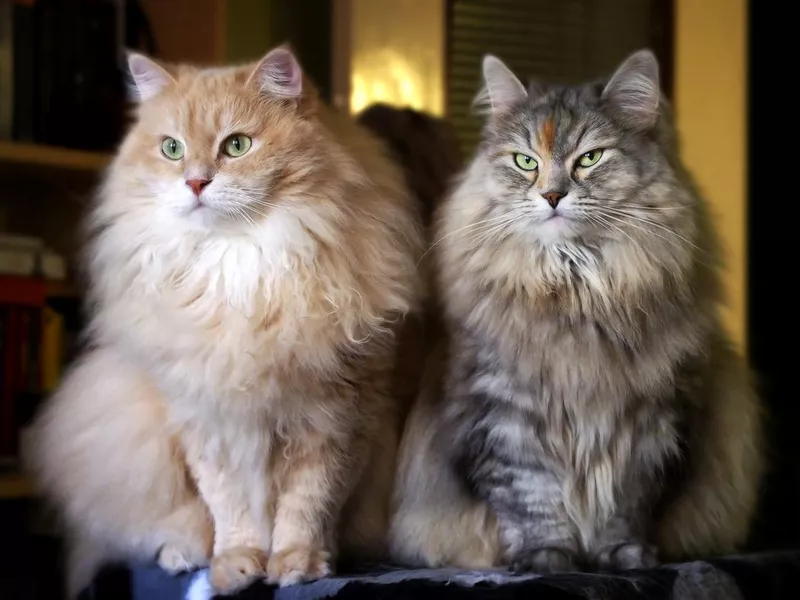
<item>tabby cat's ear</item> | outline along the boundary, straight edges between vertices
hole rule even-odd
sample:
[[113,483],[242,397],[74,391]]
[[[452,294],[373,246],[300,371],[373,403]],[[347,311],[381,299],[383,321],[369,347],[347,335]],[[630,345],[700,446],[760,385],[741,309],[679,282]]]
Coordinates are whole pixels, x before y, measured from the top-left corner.
[[248,80],[257,85],[259,90],[270,96],[288,99],[299,99],[303,92],[303,79],[301,67],[291,50],[283,45],[274,49],[261,59]]
[[653,127],[657,121],[660,96],[658,63],[653,53],[648,50],[641,50],[628,57],[611,78],[602,94],[602,98],[619,121],[632,129],[644,131]]
[[484,114],[492,114],[505,111],[509,108],[524,101],[528,98],[527,90],[520,81],[502,61],[493,55],[485,55],[482,66],[484,86],[474,101],[475,109]]
[[176,81],[166,70],[151,59],[141,54],[133,52],[128,52],[127,55],[128,66],[132,81],[131,94],[134,98],[142,101],[146,101],[156,96],[168,85]]

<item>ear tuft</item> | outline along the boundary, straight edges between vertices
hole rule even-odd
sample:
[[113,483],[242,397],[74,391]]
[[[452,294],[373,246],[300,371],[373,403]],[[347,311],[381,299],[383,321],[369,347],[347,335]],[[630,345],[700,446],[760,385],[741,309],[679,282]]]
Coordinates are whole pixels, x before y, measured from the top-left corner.
[[515,105],[525,101],[528,97],[527,90],[510,69],[498,57],[488,54],[484,56],[482,67],[484,85],[472,104],[480,114],[491,114],[505,111]]
[[167,86],[175,82],[174,78],[162,67],[150,58],[135,52],[128,52],[127,56],[129,72],[132,80],[131,94],[135,100],[146,101],[156,96]]
[[636,130],[647,130],[653,127],[657,121],[660,100],[659,73],[658,63],[653,53],[648,50],[640,50],[626,59],[610,79],[601,96],[621,123]]
[[274,49],[261,59],[250,77],[250,81],[254,81],[261,91],[268,95],[280,98],[297,99],[303,94],[303,81],[302,70],[294,54],[286,47],[282,46]]

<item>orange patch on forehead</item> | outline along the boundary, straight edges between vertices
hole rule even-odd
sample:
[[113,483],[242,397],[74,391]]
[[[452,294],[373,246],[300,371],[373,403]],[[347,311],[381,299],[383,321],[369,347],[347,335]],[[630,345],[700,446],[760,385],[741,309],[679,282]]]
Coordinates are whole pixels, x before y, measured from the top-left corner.
[[540,142],[544,151],[551,152],[554,144],[555,130],[555,126],[552,117],[546,119],[542,125],[539,134]]

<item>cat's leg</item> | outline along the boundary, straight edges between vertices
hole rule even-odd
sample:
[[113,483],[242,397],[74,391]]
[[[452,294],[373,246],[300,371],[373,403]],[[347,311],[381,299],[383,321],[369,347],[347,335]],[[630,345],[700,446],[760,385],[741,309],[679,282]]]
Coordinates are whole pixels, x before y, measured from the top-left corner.
[[[537,416],[508,401],[490,396],[473,385],[473,391],[460,399],[462,409],[451,411],[459,415],[456,427],[459,433],[452,465],[476,495],[486,500],[496,514],[506,562],[514,571],[553,572],[575,570],[580,547],[577,529],[566,509],[563,493],[563,482],[558,475],[558,466],[548,458],[536,427]],[[473,410],[477,406],[484,410]]]
[[576,529],[564,507],[561,480],[544,470],[499,465],[494,466],[495,473],[473,481],[478,493],[487,498],[498,519],[501,540],[505,549],[505,561],[513,571],[547,573],[575,571],[580,549]]
[[[594,551],[589,550],[594,563],[600,570],[623,570],[655,567],[658,563],[656,547],[646,542],[647,521],[651,520],[649,513],[640,502],[639,505],[628,509],[629,513],[626,515],[622,512],[613,516],[603,528],[594,545]],[[625,493],[631,493],[631,489],[627,488]]]
[[636,441],[630,445],[629,463],[625,472],[614,475],[619,478],[614,510],[610,517],[598,523],[595,531],[584,540],[585,550],[590,561],[600,570],[623,570],[653,567],[658,564],[656,547],[651,544],[654,506],[658,503],[663,487],[661,466],[671,457],[679,454],[678,448],[669,443],[675,422],[672,416],[666,413],[655,420],[656,426],[646,426],[654,421],[651,416],[645,417],[639,429]]
[[272,540],[272,553],[269,563],[269,580],[282,586],[321,578],[331,574],[335,551],[335,533],[343,503],[362,469],[361,465],[365,449],[363,445],[355,446],[353,437],[340,432],[335,438],[321,431],[304,433],[302,442],[286,453],[280,468],[280,492],[277,501]]
[[178,441],[167,428],[163,399],[144,373],[128,358],[109,348],[99,348],[87,354],[68,372],[59,388],[37,416],[23,450],[23,457],[40,490],[61,509],[68,531],[68,579],[71,597],[88,584],[98,568],[106,562],[120,560],[157,560],[171,571],[190,569],[205,565],[210,558],[213,530],[207,509],[196,494]]
[[[242,589],[257,579],[266,575],[270,540],[268,512],[269,500],[269,488],[266,475],[269,457],[270,441],[267,434],[256,430],[257,424],[252,423],[233,428],[193,427],[185,429],[182,435],[188,461],[197,484],[198,491],[209,508],[214,523],[215,533],[212,558],[210,565],[210,582],[216,592],[226,594]],[[225,431],[231,432],[237,439],[225,435]]]

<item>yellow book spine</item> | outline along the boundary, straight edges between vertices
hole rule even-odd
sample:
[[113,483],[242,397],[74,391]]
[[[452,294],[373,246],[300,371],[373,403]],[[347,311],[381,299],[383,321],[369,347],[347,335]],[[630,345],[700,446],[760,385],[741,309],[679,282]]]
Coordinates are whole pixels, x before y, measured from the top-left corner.
[[43,311],[42,348],[42,384],[43,392],[48,393],[52,392],[58,384],[60,378],[63,358],[63,330],[64,326],[63,317],[49,306],[45,306]]

